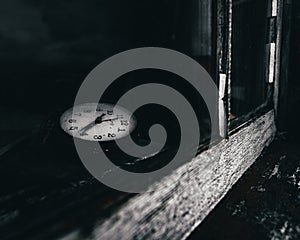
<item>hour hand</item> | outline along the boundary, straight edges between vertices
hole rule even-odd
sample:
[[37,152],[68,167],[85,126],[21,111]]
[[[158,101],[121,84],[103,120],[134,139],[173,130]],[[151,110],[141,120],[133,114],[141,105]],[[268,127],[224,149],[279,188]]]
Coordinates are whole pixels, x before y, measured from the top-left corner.
[[98,117],[96,118],[94,122],[95,124],[99,124],[103,122],[103,119],[102,118],[107,114],[102,113],[104,114],[102,114]]
[[93,127],[97,124],[99,124],[103,122],[102,118],[107,114],[102,114],[102,115],[96,118],[95,121],[94,121],[90,123],[86,126],[82,128],[80,132],[83,133],[84,133],[88,130]]

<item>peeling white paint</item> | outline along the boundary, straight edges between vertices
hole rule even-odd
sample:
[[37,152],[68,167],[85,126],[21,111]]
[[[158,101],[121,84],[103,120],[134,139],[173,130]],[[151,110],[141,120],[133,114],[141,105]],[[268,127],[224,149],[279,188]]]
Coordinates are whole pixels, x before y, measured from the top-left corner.
[[224,138],[226,135],[227,127],[226,129],[227,123],[226,118],[226,114],[224,102],[225,93],[226,85],[226,74],[220,74],[219,77],[219,133],[222,138]]
[[278,0],[272,0],[272,17],[273,17],[277,16],[277,10],[278,4]]
[[269,83],[273,83],[274,82],[275,74],[276,57],[276,43],[270,43],[269,46],[270,50],[269,48],[269,72],[268,81]]

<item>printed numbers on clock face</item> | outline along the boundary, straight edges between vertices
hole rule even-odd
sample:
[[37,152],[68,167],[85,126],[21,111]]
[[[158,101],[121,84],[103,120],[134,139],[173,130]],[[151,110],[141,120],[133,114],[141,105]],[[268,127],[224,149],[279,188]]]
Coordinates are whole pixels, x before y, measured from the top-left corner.
[[134,129],[136,125],[136,121],[133,115],[129,111],[122,107],[114,105],[102,103],[87,103],[85,104],[77,105],[63,113],[60,119],[60,124],[63,130],[71,136],[85,140],[94,141],[107,141],[116,140],[124,137],[129,135]]

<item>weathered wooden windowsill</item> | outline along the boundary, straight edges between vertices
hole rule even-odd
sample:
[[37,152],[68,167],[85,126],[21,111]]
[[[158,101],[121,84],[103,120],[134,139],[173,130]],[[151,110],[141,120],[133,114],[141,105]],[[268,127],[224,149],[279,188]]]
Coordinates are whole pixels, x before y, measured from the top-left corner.
[[[112,216],[107,220],[96,225],[91,234],[91,239],[184,239],[196,228],[232,187],[241,176],[258,157],[263,149],[270,144],[274,137],[276,130],[274,119],[274,111],[270,111],[236,133],[230,136],[229,140],[224,140],[215,146],[199,155],[187,164],[181,167],[152,187],[154,192],[141,194],[132,198],[125,204]],[[78,239],[79,235],[79,231],[75,231],[65,236],[68,239]],[[159,191],[156,189],[164,189]]]

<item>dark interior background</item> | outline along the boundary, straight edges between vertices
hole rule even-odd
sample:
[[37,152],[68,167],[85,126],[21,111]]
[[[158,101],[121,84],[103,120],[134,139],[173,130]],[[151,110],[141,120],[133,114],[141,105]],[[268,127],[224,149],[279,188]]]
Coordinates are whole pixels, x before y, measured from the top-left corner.
[[283,28],[283,39],[282,60],[281,78],[280,93],[278,130],[282,132],[287,132],[290,139],[294,141],[299,141],[300,131],[300,70],[299,66],[300,60],[300,2],[296,0],[285,1],[284,16],[285,16]]
[[265,52],[268,33],[268,8],[269,0],[247,0],[245,1],[233,0],[232,45],[232,68],[231,91],[231,119],[238,118],[254,110],[267,101],[267,81],[265,72],[266,70]]
[[183,52],[196,59],[206,67],[208,71],[213,72],[212,60],[211,25],[210,12],[205,9],[210,7],[210,1],[154,0],[150,1],[140,0],[132,0],[128,1],[116,0],[107,1],[101,0],[82,1],[78,0],[67,1],[63,0],[13,0],[0,2],[0,57],[1,71],[0,106],[8,108],[24,109],[28,111],[44,113],[62,106],[72,106],[73,100],[79,86],[87,74],[102,61],[115,54],[132,48],[154,46],[171,48]]
[[[93,0],[89,1],[75,0],[8,0],[0,2],[0,57],[1,71],[0,106],[3,116],[0,120],[0,129],[7,135],[12,135],[11,131],[31,131],[40,127],[44,127],[48,120],[59,122],[59,114],[72,107],[78,88],[91,70],[104,60],[120,52],[134,48],[143,47],[161,47],[173,49],[184,53],[198,61],[214,78],[216,67],[215,41],[211,41],[215,35],[215,21],[213,17],[215,4],[213,0],[150,0],[131,0],[127,1],[119,0]],[[137,83],[159,82],[173,85],[192,102],[203,124],[205,130],[209,129],[209,117],[205,106],[199,94],[195,94],[172,74],[164,73],[160,71],[137,71],[137,73],[129,74],[123,77],[121,83],[105,96],[104,101],[116,102],[121,93],[124,93]],[[145,113],[144,118],[149,118]]]
[[292,26],[291,31],[290,54],[290,59],[289,70],[290,72],[288,92],[288,113],[284,116],[287,120],[287,129],[291,137],[299,142],[300,130],[300,70],[299,66],[300,62],[300,2],[295,0],[294,0],[292,10]]

